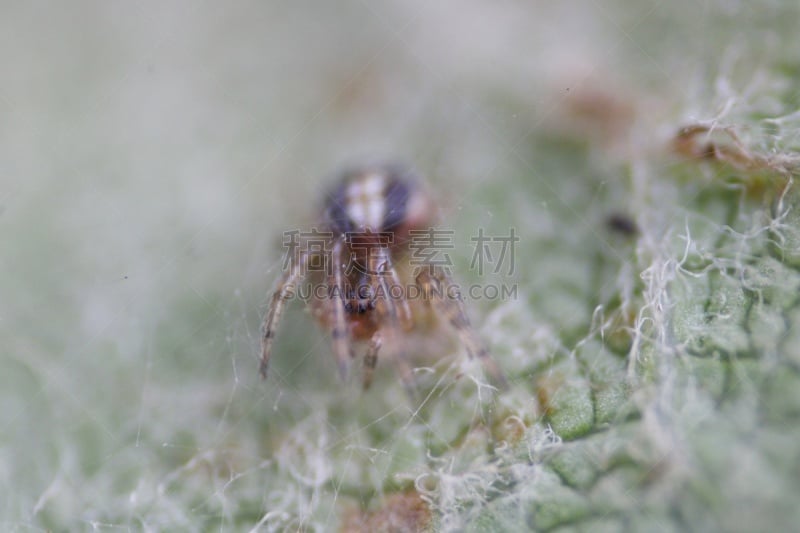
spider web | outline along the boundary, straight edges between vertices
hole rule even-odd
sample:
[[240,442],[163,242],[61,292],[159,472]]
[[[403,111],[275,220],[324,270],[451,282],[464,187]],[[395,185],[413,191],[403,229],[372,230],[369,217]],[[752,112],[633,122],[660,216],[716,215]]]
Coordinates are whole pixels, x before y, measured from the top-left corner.
[[[638,9],[617,1],[508,6],[354,2],[341,6],[160,6],[157,13],[134,6],[14,7],[3,20],[3,63],[15,74],[0,82],[0,111],[9,119],[0,150],[0,240],[7,247],[0,257],[0,397],[0,490],[5,529],[188,530],[327,530],[415,519],[411,510],[428,509],[435,530],[514,530],[579,524],[591,529],[745,525],[760,518],[791,524],[797,483],[785,473],[796,458],[796,349],[799,233],[794,189],[760,204],[755,182],[728,180],[731,167],[676,163],[660,152],[680,125],[700,123],[712,130],[704,140],[727,142],[720,130],[730,126],[752,154],[796,154],[799,136],[792,8],[774,3],[707,2],[703,5],[645,3]],[[476,364],[456,348],[416,369],[421,395],[410,401],[387,359],[381,359],[371,391],[360,391],[358,363],[345,384],[339,380],[326,338],[298,304],[282,319],[267,382],[257,379],[259,328],[273,281],[280,273],[280,233],[312,224],[323,178],[342,165],[383,155],[410,160],[426,176],[444,205],[444,226],[457,234],[455,276],[465,283],[518,285],[515,299],[468,301],[468,312],[512,382],[510,391],[496,396]],[[504,235],[513,226],[520,236],[515,276],[470,270],[475,231]],[[635,239],[612,232],[602,222],[613,212],[629,216],[641,232]],[[751,518],[732,508],[740,501],[755,502]],[[748,47],[734,41],[748,19]],[[676,31],[662,36],[666,20]]]

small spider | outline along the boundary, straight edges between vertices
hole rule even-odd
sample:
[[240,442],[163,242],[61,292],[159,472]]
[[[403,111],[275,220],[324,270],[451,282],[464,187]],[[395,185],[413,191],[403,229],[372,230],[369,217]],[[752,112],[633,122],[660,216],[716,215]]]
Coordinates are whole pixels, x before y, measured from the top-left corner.
[[269,309],[264,319],[260,373],[265,379],[276,329],[286,302],[296,294],[302,280],[306,279],[314,294],[307,299],[312,314],[331,335],[332,348],[342,378],[346,378],[350,359],[355,357],[357,343],[365,340],[367,345],[363,358],[363,388],[369,388],[381,348],[390,349],[402,381],[411,393],[414,389],[413,371],[408,361],[408,333],[428,327],[440,316],[455,330],[470,356],[480,360],[489,378],[502,389],[506,386],[505,377],[470,324],[455,285],[445,269],[438,264],[423,263],[415,268],[409,265],[409,241],[415,232],[428,230],[434,221],[435,206],[414,174],[396,164],[358,168],[345,172],[340,182],[325,197],[320,228],[302,234],[292,243],[285,271],[273,293]]

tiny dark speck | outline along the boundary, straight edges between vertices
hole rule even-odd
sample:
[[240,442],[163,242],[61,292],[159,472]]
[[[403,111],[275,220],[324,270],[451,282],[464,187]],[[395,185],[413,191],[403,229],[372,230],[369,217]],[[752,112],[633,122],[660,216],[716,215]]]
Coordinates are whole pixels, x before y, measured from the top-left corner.
[[606,217],[606,225],[610,231],[629,237],[633,237],[639,234],[639,229],[635,221],[628,215],[620,213],[613,213]]

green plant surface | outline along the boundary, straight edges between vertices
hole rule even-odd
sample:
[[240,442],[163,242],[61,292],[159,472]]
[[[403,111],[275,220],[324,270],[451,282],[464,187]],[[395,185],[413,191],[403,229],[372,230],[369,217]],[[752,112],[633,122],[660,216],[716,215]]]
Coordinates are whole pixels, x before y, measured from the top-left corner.
[[[384,2],[225,4],[8,4],[0,23],[0,330],[0,530],[321,531],[356,529],[459,531],[714,531],[791,530],[800,518],[800,298],[799,83],[799,8],[791,1],[630,2],[434,3]],[[496,391],[475,362],[438,330],[408,342],[429,357],[417,363],[418,395],[409,398],[388,357],[380,358],[372,389],[361,391],[359,360],[340,381],[328,339],[301,305],[292,302],[280,326],[267,381],[258,378],[259,328],[283,260],[283,232],[310,227],[319,216],[321,195],[343,165],[385,159],[404,161],[419,170],[442,206],[442,228],[454,231],[453,272],[464,285],[514,287],[505,298],[467,299],[468,313],[510,381],[508,390]],[[512,268],[474,268],[475,235],[507,236],[512,227],[519,237]]]

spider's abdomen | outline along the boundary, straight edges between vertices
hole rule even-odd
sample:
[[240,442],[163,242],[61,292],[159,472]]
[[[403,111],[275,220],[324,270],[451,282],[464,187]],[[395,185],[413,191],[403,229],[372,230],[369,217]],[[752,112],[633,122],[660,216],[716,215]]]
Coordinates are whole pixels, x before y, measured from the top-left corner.
[[401,228],[407,229],[421,226],[429,220],[431,206],[412,173],[400,167],[387,165],[357,169],[346,172],[343,178],[326,198],[325,209],[326,222],[334,233],[341,234],[357,232],[392,233]]

